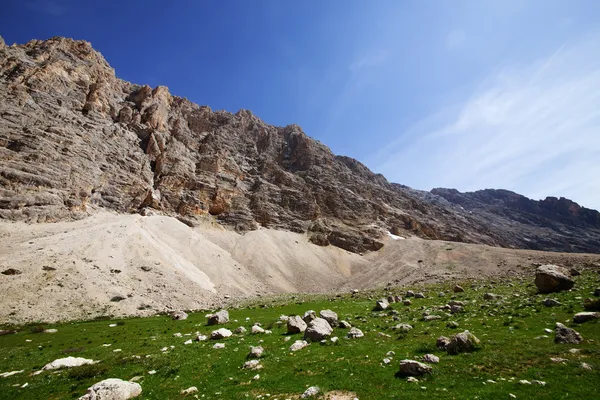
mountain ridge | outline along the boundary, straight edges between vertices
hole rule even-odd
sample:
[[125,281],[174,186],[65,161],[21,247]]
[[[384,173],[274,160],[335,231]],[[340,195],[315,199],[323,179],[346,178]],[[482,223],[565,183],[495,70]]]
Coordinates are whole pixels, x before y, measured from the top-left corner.
[[[426,192],[389,182],[353,158],[333,154],[328,147],[309,137],[296,125],[281,127],[266,124],[247,109],[236,112],[215,111],[170,94],[168,88],[137,85],[118,79],[108,63],[88,42],[56,37],[44,41],[34,40],[22,45],[7,46],[0,41],[0,94],[5,100],[0,108],[0,219],[48,222],[84,217],[90,204],[126,213],[166,213],[192,225],[200,218],[212,218],[241,232],[256,229],[260,226],[303,233],[315,244],[336,246],[357,253],[378,250],[383,246],[382,237],[388,234],[529,249],[580,252],[600,252],[600,214],[568,200],[548,201],[546,209],[523,201],[502,201],[496,196],[462,194],[452,189],[436,189]],[[585,216],[581,218],[568,217],[564,207]]]

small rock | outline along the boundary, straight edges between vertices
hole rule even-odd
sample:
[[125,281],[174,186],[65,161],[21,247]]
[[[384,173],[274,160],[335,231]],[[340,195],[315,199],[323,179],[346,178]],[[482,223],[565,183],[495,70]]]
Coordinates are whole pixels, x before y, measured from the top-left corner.
[[13,268],[9,268],[1,272],[3,275],[7,275],[9,276],[14,275],[18,275],[22,274],[22,271]]
[[345,329],[350,329],[352,327],[350,323],[344,320],[343,320],[339,322],[339,327]]
[[440,349],[446,349],[446,348],[450,342],[450,339],[446,337],[442,336],[440,337],[438,337],[436,343],[436,347]]
[[546,382],[544,381],[536,380],[532,380],[531,383],[533,385],[545,386],[546,384]]
[[316,318],[310,322],[305,332],[304,339],[307,340],[317,342],[322,340],[330,336],[333,330],[329,324],[325,319],[320,318]]
[[384,358],[382,361],[383,363],[387,365],[388,364],[390,364],[392,360],[389,358]]
[[408,290],[405,296],[406,297],[414,297],[415,295],[415,294],[412,290]]
[[182,395],[186,395],[191,394],[199,392],[198,391],[197,387],[193,386],[191,387],[190,387],[181,391],[180,394]]
[[255,346],[251,347],[249,354],[248,353],[247,358],[261,358],[264,352],[264,348],[262,346],[258,346],[254,347]]
[[242,334],[247,332],[247,329],[245,327],[241,326],[237,328],[234,331],[235,334]]
[[425,295],[423,293],[419,292],[414,295],[415,298],[424,299],[425,297]]
[[226,338],[232,336],[232,332],[229,330],[225,328],[221,328],[219,329],[211,332],[210,339],[212,340],[216,340]]
[[243,364],[242,369],[244,369],[257,370],[262,368],[262,365],[261,365],[259,360],[255,359],[248,361]]
[[171,313],[171,318],[174,320],[185,320],[188,318],[188,314],[183,311],[175,311]]
[[562,324],[557,322],[555,330],[555,343],[560,343],[579,344],[583,339],[581,335],[576,331],[570,328],[569,328]]
[[416,378],[411,376],[407,378],[407,382],[413,383],[417,383],[420,381]]
[[310,386],[301,396],[301,398],[306,398],[313,397],[319,394],[320,392],[320,388],[315,386]]
[[221,349],[225,348],[225,344],[223,343],[216,343],[213,347],[213,349]]
[[198,341],[204,341],[208,340],[208,337],[205,335],[201,335],[201,334],[196,337],[197,342]]
[[576,323],[582,323],[598,319],[600,319],[600,312],[581,312],[574,315],[573,320]]
[[546,298],[542,303],[544,306],[549,307],[561,306],[561,304],[558,300],[549,298]]
[[347,338],[355,339],[356,338],[360,338],[364,337],[364,335],[362,331],[359,329],[354,327],[350,329],[347,335]]
[[454,294],[455,293],[459,293],[464,292],[464,288],[463,287],[459,285],[455,285],[453,289]]
[[207,318],[207,324],[209,325],[213,325],[224,324],[229,322],[229,314],[227,310],[221,310],[213,314],[208,315]]
[[498,295],[491,293],[485,293],[483,297],[484,300],[494,300],[498,299]]
[[338,343],[339,339],[338,337],[332,337],[330,340],[331,342],[335,344]]
[[306,311],[302,319],[303,319],[306,324],[310,323],[310,322],[316,318],[317,318],[316,312],[313,310],[309,310],[307,311]]
[[304,332],[306,330],[307,326],[306,322],[299,316],[292,316],[288,318],[287,325],[287,332],[291,334],[300,333]]
[[375,311],[382,311],[386,310],[389,306],[389,302],[384,297],[376,302],[376,304],[374,308]]
[[142,392],[142,388],[138,383],[125,381],[119,379],[111,378],[99,382],[88,388],[87,393],[79,398],[79,400],[98,400],[102,399],[111,400],[127,400],[139,396]]
[[400,368],[399,373],[403,376],[420,376],[431,373],[432,369],[431,367],[423,363],[413,360],[404,359],[400,363]]
[[292,352],[297,351],[304,348],[308,346],[309,344],[307,341],[303,340],[297,340],[290,346],[289,350]]
[[193,343],[191,339],[190,339],[186,341],[185,340],[184,345],[188,345]]
[[463,332],[455,335],[445,347],[449,355],[450,354],[456,354],[464,352],[468,352],[473,351],[480,342],[478,338],[467,330]]
[[442,318],[441,316],[435,315],[426,315],[428,316],[424,316],[423,320],[427,322],[429,321],[438,320]]
[[265,330],[261,327],[257,325],[253,325],[251,329],[251,333],[254,334],[266,333],[265,332]]
[[439,363],[440,359],[436,356],[432,354],[425,354],[423,357],[423,361],[429,363]]

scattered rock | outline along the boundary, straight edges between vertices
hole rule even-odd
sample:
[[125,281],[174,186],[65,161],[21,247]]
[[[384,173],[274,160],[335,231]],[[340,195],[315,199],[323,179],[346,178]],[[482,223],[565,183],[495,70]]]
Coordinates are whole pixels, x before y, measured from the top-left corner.
[[188,345],[193,343],[191,339],[187,340],[184,342],[184,345]]
[[18,374],[22,373],[25,371],[23,370],[20,370],[16,371],[12,371],[8,372],[0,373],[0,377],[5,378]]
[[419,298],[421,299],[425,298],[425,295],[423,293],[419,292],[414,295],[415,298]]
[[18,275],[22,274],[22,271],[13,268],[9,268],[1,272],[4,275]]
[[420,381],[416,378],[411,376],[407,378],[407,382],[413,383],[417,383]]
[[555,265],[547,264],[549,265],[543,265],[537,268],[536,272],[535,283],[540,293],[552,293],[571,289],[574,285],[574,281],[570,277],[569,271],[562,267]]
[[208,315],[207,318],[207,323],[208,325],[212,325],[225,324],[229,322],[229,314],[227,310],[221,310],[213,314]]
[[414,297],[415,295],[415,294],[412,290],[408,290],[405,296],[406,297]]
[[297,340],[290,346],[289,350],[292,352],[297,351],[304,348],[308,346],[309,344],[307,341],[303,340]]
[[232,332],[229,330],[225,328],[221,328],[219,329],[211,332],[210,337],[211,340],[216,340],[226,338],[232,336]]
[[188,318],[188,314],[183,311],[175,311],[171,313],[171,318],[174,320],[185,320]]
[[454,335],[450,341],[445,347],[448,354],[456,354],[464,352],[470,352],[474,350],[480,344],[480,340],[474,335],[467,330],[463,332]]
[[305,332],[304,338],[310,341],[317,342],[327,338],[333,332],[332,328],[326,320],[321,318],[316,318],[310,322]]
[[339,323],[339,327],[345,329],[350,329],[352,327],[350,323],[344,320],[341,320]]
[[410,306],[412,304],[411,300],[407,299],[403,301],[403,304],[406,306]]
[[243,364],[242,369],[244,369],[257,370],[262,368],[262,365],[261,365],[259,360],[255,359],[248,361]]
[[463,287],[459,285],[455,285],[453,289],[454,294],[455,293],[459,293],[464,292],[464,288]]
[[264,352],[264,348],[261,346],[252,346],[249,353],[248,352],[247,358],[261,358]]
[[124,381],[120,379],[111,378],[99,382],[88,388],[87,393],[79,398],[79,400],[127,400],[138,396],[143,392],[139,383]]
[[310,386],[301,396],[301,398],[306,398],[313,397],[319,394],[320,392],[320,388],[315,386]]
[[600,299],[591,299],[587,298],[589,299],[585,299],[583,304],[584,308],[585,309],[589,311],[600,311]]
[[545,386],[546,384],[546,382],[544,381],[536,380],[532,380],[531,383],[533,385]]
[[347,334],[347,338],[355,339],[356,338],[360,338],[364,337],[364,336],[363,332],[359,329],[354,327],[352,327]]
[[193,386],[192,387],[185,389],[180,392],[181,395],[185,395],[197,393],[198,391],[197,387]]
[[307,311],[306,311],[302,319],[303,319],[306,324],[310,323],[310,322],[316,318],[317,318],[316,312],[313,310],[309,310]]
[[98,362],[96,361],[79,357],[67,357],[65,358],[57,359],[45,365],[41,370],[53,370],[63,368],[67,368],[76,367],[88,364],[94,364]]
[[581,365],[582,368],[586,370],[593,370],[592,366],[591,365],[584,362],[582,362]]
[[561,306],[561,304],[558,300],[549,298],[547,298],[541,303],[545,306],[548,307],[552,307]]
[[427,363],[439,363],[440,360],[439,357],[432,354],[425,354],[423,357],[423,361]]
[[215,343],[217,344],[213,345],[213,349],[221,349],[225,348],[225,344],[223,343]]
[[391,329],[396,330],[401,332],[405,332],[405,333],[413,329],[414,328],[410,325],[405,323],[401,323],[396,325]]
[[259,334],[267,332],[260,326],[258,325],[253,325],[251,329],[251,333],[254,334]]
[[436,343],[436,347],[440,349],[446,349],[447,345],[450,343],[450,339],[448,337],[442,336],[440,337],[438,337]]
[[199,334],[198,336],[197,334],[196,340],[199,341],[204,341],[208,340],[208,337],[205,335]]
[[485,293],[483,297],[484,300],[494,300],[498,299],[499,296],[495,294],[491,293]]
[[339,339],[338,337],[333,337],[329,340],[334,344],[338,343]]
[[304,332],[306,330],[307,326],[306,322],[299,316],[295,315],[297,316],[292,316],[288,318],[287,325],[287,332],[291,334],[300,333]]
[[329,324],[332,328],[338,326],[338,314],[331,310],[321,310],[319,314],[321,318],[325,319]]
[[576,323],[582,323],[597,319],[600,319],[600,312],[581,312],[574,315],[573,320]]
[[578,344],[583,340],[582,336],[575,330],[567,327],[561,323],[557,322],[555,330],[555,343],[559,343]]
[[399,374],[402,376],[421,376],[432,372],[432,368],[426,364],[413,360],[404,359],[400,363],[400,367]]
[[44,332],[45,333],[53,334],[58,332],[58,330],[56,329],[45,329]]
[[237,328],[234,331],[234,333],[238,334],[242,334],[247,332],[247,329],[245,327],[241,326]]
[[384,297],[376,302],[376,304],[374,308],[375,311],[382,311],[386,310],[389,306],[389,302]]

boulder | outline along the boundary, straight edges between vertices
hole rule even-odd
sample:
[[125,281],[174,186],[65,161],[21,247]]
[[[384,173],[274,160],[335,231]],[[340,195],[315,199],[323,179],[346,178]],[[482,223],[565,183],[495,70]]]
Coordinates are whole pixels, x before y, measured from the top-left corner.
[[386,310],[389,306],[389,302],[384,297],[376,302],[376,304],[374,308],[375,311],[381,311]]
[[453,289],[454,294],[455,293],[459,293],[464,292],[464,288],[463,287],[459,285],[455,285]]
[[538,267],[536,271],[535,283],[540,293],[552,293],[571,289],[574,285],[574,281],[571,279],[568,269],[556,265],[548,264]]
[[304,338],[309,341],[317,342],[325,339],[330,336],[333,331],[332,327],[329,324],[325,319],[320,318],[316,318],[310,322],[305,332]]
[[254,334],[258,334],[267,332],[261,326],[257,325],[253,325],[251,329],[251,333]]
[[442,336],[440,337],[438,337],[436,343],[436,347],[440,349],[446,349],[447,345],[450,343],[450,339],[446,337]]
[[41,370],[53,370],[57,369],[66,368],[76,367],[88,364],[94,364],[98,362],[96,361],[80,357],[72,357],[70,356],[65,358],[57,359],[45,365]]
[[341,320],[339,323],[339,327],[345,329],[350,329],[352,327],[350,323],[344,320]]
[[595,299],[587,298],[589,299],[585,299],[583,304],[584,308],[585,309],[589,311],[600,311],[600,299]]
[[301,396],[301,398],[306,398],[313,397],[317,396],[320,392],[321,391],[319,387],[315,386],[310,386]]
[[449,343],[445,347],[446,351],[450,354],[456,354],[464,352],[470,352],[474,350],[480,344],[480,340],[474,335],[467,330],[453,336]]
[[316,312],[313,310],[310,310],[306,311],[302,319],[303,319],[306,324],[307,324],[316,318],[317,318]]
[[212,340],[216,340],[226,338],[232,336],[232,332],[229,330],[225,328],[221,328],[219,329],[211,332],[210,339]]
[[138,396],[143,392],[139,383],[124,381],[120,379],[110,378],[99,382],[88,388],[87,393],[79,398],[79,400],[127,400]]
[[185,320],[188,318],[188,314],[183,311],[175,311],[170,314],[172,319],[175,320]]
[[401,323],[396,325],[391,329],[406,333],[407,332],[413,329],[414,328],[410,325],[405,323]]
[[547,307],[551,307],[560,306],[561,304],[558,300],[549,298],[547,298],[543,300],[542,304]]
[[212,325],[225,324],[229,322],[229,315],[227,310],[222,310],[207,316],[207,323],[208,325]]
[[338,314],[331,310],[321,310],[319,314],[321,318],[325,319],[330,325],[332,327],[334,327],[338,326]]
[[303,340],[297,340],[290,346],[289,350],[293,352],[296,351],[297,351],[308,346],[309,344],[307,341]]
[[439,363],[440,359],[439,357],[432,354],[425,354],[423,357],[423,361],[427,363]]
[[388,296],[387,299],[388,303],[395,303],[395,296]]
[[249,353],[248,352],[247,358],[261,358],[264,352],[264,348],[261,346],[252,346]]
[[556,322],[555,331],[555,343],[570,344],[577,344],[582,343],[583,339],[580,333],[579,333],[573,329],[567,327],[561,323]]
[[415,298],[419,298],[421,299],[425,298],[425,295],[421,292],[419,292],[414,295]]
[[409,289],[406,293],[405,297],[414,297],[415,295],[414,291],[410,290]]
[[400,361],[400,367],[399,374],[402,376],[421,376],[426,374],[430,374],[432,371],[432,367],[418,361],[405,359],[405,360]]
[[361,338],[365,336],[364,335],[363,332],[359,329],[354,327],[352,327],[347,334],[347,338],[353,339],[357,338]]
[[234,331],[234,333],[238,334],[242,334],[247,332],[247,329],[245,327],[241,326],[237,328]]
[[291,334],[300,333],[304,332],[306,330],[307,326],[306,322],[299,316],[295,315],[297,316],[290,316],[287,321],[287,332]]
[[574,315],[573,320],[576,323],[582,323],[587,322],[593,320],[600,319],[600,312],[581,312]]
[[262,365],[261,365],[259,360],[255,359],[248,361],[243,364],[242,369],[244,369],[257,370],[262,368]]
[[411,300],[407,299],[403,301],[403,304],[406,306],[410,306],[412,304]]

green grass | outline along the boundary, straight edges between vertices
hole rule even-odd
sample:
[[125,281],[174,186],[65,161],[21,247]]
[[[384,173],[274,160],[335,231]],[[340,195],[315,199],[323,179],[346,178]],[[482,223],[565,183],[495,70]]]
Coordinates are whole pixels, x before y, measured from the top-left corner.
[[[232,330],[241,325],[249,329],[253,322],[259,322],[274,333],[254,335],[247,333],[219,341],[226,343],[226,349],[212,349],[213,341],[184,344],[197,331],[206,334],[216,328],[207,326],[204,314],[197,313],[182,321],[173,321],[167,316],[118,320],[105,319],[83,322],[44,325],[44,329],[57,328],[59,333],[51,334],[40,332],[39,324],[18,327],[18,334],[0,336],[0,372],[24,369],[24,373],[0,379],[0,399],[71,399],[79,397],[94,383],[107,378],[130,379],[139,375],[143,391],[141,399],[179,399],[181,390],[195,385],[199,390],[198,397],[205,399],[247,399],[270,394],[270,399],[284,399],[299,395],[309,386],[316,385],[325,391],[340,390],[355,392],[360,399],[509,399],[509,392],[521,399],[596,399],[600,388],[600,322],[590,322],[578,325],[569,322],[574,312],[583,311],[583,301],[599,283],[599,274],[586,270],[576,281],[576,290],[550,295],[537,295],[531,281],[506,280],[498,283],[460,282],[466,291],[455,295],[450,291],[454,283],[371,291],[354,296],[296,295],[277,296],[248,302],[238,309],[230,309],[231,322],[224,326]],[[333,334],[341,339],[338,344],[321,345],[317,343],[294,353],[288,351],[290,344],[303,335],[291,335],[291,341],[285,341],[285,325],[277,325],[279,315],[301,314],[309,310],[332,309],[366,334],[365,338],[350,340],[343,339],[347,330],[336,328]],[[401,359],[418,357],[431,352],[441,358],[432,375],[421,378],[419,383],[410,383],[395,376]],[[435,348],[436,337],[450,335],[469,329],[482,341],[480,349],[472,353],[451,356]],[[413,299],[410,307],[392,304],[399,313],[397,322],[391,315],[371,311],[375,300],[388,293],[403,294],[407,289],[426,292],[427,299]],[[586,340],[581,345],[561,345],[553,343],[554,333],[544,339],[534,339],[545,334],[544,328],[553,329],[556,320],[576,328]],[[99,364],[29,376],[54,359],[69,356],[102,360]],[[423,310],[430,309],[432,314],[445,315],[434,308],[445,303],[452,297],[466,302],[465,312],[429,322],[422,321]],[[266,348],[260,371],[241,370],[250,346],[259,344]],[[402,335],[393,332],[390,327],[402,322],[413,324],[414,330]],[[563,306],[550,308],[540,305],[545,296],[557,298]],[[518,384],[521,379],[546,381],[546,387]],[[500,301],[484,301],[483,296],[487,291],[504,296]],[[381,362],[389,350],[396,353],[391,364],[385,365]],[[566,363],[553,363],[549,357],[567,358]],[[454,329],[447,327],[448,321],[457,321],[460,327]],[[581,368],[582,361],[593,366],[591,371]],[[166,353],[161,352],[162,347],[176,346]],[[581,349],[578,354],[569,353],[572,348]],[[173,337],[176,332],[191,336]],[[446,297],[437,297],[442,290],[447,293]],[[258,372],[260,380],[251,380]],[[485,383],[490,378],[498,383]]]

